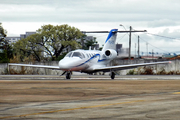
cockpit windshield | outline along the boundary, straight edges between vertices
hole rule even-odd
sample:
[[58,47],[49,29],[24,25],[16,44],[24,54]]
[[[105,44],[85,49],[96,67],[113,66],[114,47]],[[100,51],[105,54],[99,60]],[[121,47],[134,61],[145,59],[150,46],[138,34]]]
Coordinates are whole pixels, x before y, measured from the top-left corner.
[[82,59],[85,58],[84,54],[80,52],[72,52],[68,53],[65,57],[78,57]]
[[77,52],[73,52],[72,57],[80,57],[81,59],[85,57],[83,53]]

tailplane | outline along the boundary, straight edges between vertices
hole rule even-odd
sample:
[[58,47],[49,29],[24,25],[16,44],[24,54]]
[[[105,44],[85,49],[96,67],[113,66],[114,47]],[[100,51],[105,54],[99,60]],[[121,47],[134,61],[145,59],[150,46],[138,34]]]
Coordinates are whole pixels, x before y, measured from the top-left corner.
[[112,29],[109,33],[109,34],[106,40],[103,48],[102,51],[106,51],[108,49],[114,49],[115,51],[116,47],[115,43],[116,41],[117,33],[118,29]]

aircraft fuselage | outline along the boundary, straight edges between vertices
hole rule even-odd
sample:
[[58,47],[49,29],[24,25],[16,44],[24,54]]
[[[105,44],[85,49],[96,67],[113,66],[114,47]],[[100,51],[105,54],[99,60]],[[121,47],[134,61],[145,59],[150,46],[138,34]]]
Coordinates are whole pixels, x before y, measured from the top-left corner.
[[74,50],[76,51],[72,51],[65,56],[60,62],[59,60],[59,66],[61,70],[68,71],[75,71],[88,72],[92,71],[97,68],[101,67],[105,67],[110,61],[116,57],[117,57],[117,54],[110,57],[109,56],[107,57],[102,51],[94,50]]

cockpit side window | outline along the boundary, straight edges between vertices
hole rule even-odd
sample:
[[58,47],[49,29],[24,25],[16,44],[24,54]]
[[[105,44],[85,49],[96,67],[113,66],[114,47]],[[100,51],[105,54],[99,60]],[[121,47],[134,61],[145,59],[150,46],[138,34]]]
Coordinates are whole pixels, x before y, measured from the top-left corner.
[[71,57],[72,53],[73,52],[69,52],[65,57]]

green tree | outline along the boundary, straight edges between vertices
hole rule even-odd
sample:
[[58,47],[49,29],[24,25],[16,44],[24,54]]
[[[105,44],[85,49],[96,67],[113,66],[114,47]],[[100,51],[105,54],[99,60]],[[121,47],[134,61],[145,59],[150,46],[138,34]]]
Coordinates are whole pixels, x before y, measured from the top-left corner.
[[83,35],[81,40],[82,46],[83,49],[88,50],[90,46],[93,47],[97,44],[96,37],[91,38],[93,39],[87,40],[86,37],[87,39],[87,35]]
[[66,24],[63,25],[58,26],[60,25],[55,26],[51,25],[45,25],[41,27],[38,31],[38,33],[42,36],[40,37],[44,38],[39,41],[39,45],[43,46],[46,53],[46,54],[51,56],[52,60],[59,57],[63,52],[63,51],[68,52],[75,49],[80,48],[81,48],[81,45],[76,41],[81,38],[83,34],[82,34],[80,30],[74,27],[69,26]]
[[31,35],[24,39],[22,39],[13,44],[14,48],[13,46],[14,50],[14,53],[18,53],[20,57],[20,59],[23,63],[24,59],[24,58],[33,56],[36,61],[40,61],[42,60],[44,56],[43,55],[43,51],[44,53],[42,46],[39,45],[38,42],[41,38],[42,40],[42,37],[38,34],[35,34]]
[[0,60],[1,64],[2,62],[6,63],[4,62],[9,62],[9,59],[13,57],[12,54],[13,56],[12,52],[12,48],[9,44],[8,41],[5,40],[5,39],[7,32],[2,26],[2,23],[0,23]]
[[68,26],[67,24],[63,25],[59,25],[55,26],[48,24],[50,25],[45,25],[38,29],[36,34],[31,35],[24,39],[20,40],[14,44],[14,49],[16,52],[21,54],[22,62],[23,60],[23,58],[28,56],[32,54],[37,61],[41,61],[43,59],[44,55],[44,54],[51,58],[51,60],[56,60],[59,58],[61,58],[60,55],[66,55],[63,53],[65,53],[78,48],[81,48],[81,45],[76,41],[81,38],[83,34],[82,34],[80,30],[74,27]]

